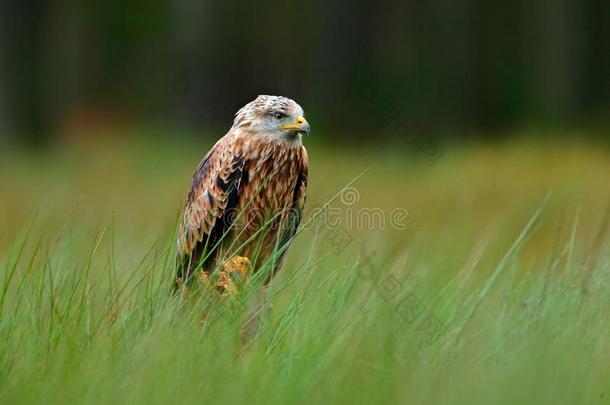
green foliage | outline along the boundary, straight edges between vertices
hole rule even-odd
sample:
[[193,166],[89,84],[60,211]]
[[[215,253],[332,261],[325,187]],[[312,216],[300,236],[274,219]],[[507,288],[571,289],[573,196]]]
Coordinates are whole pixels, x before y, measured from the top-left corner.
[[[574,144],[452,148],[431,166],[419,155],[406,160],[398,151],[344,151],[310,146],[311,174],[308,207],[335,207],[341,220],[338,227],[312,216],[289,251],[288,260],[267,295],[274,308],[264,320],[259,334],[247,344],[240,343],[239,332],[255,294],[244,292],[237,302],[217,302],[202,296],[185,300],[169,295],[175,244],[173,223],[191,171],[207,145],[178,145],[150,140],[139,143],[113,141],[107,145],[71,146],[44,156],[15,155],[0,164],[0,232],[0,403],[166,403],[170,402],[281,403],[323,402],[328,403],[603,403],[610,394],[608,360],[610,250],[607,213],[609,156],[597,148]],[[408,209],[406,230],[385,220],[385,228],[360,229],[346,217],[365,208]],[[332,197],[373,162],[374,166],[354,183],[357,199]],[[339,244],[335,231],[350,235]]]

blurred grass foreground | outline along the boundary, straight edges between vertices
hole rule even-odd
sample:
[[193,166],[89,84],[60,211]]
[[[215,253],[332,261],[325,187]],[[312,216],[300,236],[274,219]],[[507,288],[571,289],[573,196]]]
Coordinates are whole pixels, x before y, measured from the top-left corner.
[[0,160],[0,360],[0,403],[150,403],[223,401],[229,403],[309,402],[356,403],[603,403],[610,397],[609,289],[610,245],[608,216],[610,157],[607,147],[568,138],[555,142],[518,141],[508,144],[446,145],[443,155],[432,161],[417,153],[407,155],[394,149],[310,145],[309,213],[321,207],[364,169],[371,168],[330,205],[332,215],[323,214],[301,233],[289,251],[287,263],[273,283],[269,298],[274,307],[259,336],[247,346],[240,345],[238,334],[245,308],[218,304],[213,316],[202,322],[202,303],[190,306],[170,296],[176,219],[193,170],[210,145],[187,140],[179,143],[166,138],[129,137],[90,144],[68,144],[46,152],[16,151]]

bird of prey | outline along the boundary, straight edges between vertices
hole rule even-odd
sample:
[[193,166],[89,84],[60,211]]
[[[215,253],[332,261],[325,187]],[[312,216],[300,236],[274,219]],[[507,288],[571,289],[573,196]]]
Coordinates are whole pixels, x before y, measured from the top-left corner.
[[177,271],[175,288],[192,284],[194,279],[206,278],[233,257],[244,257],[248,259],[254,272],[264,269],[269,272],[265,277],[266,284],[280,268],[287,248],[295,234],[300,221],[306,197],[308,170],[308,157],[301,138],[310,132],[310,127],[304,116],[302,107],[291,99],[279,96],[260,95],[237,112],[232,126],[226,135],[219,140],[204,157],[194,174],[183,211],[178,240]]

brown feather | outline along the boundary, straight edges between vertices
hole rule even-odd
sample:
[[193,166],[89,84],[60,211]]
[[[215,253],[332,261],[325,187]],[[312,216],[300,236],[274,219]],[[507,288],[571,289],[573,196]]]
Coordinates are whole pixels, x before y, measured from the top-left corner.
[[195,172],[183,213],[178,244],[178,279],[188,283],[193,277],[194,270],[200,268],[208,274],[230,257],[237,254],[249,257],[256,269],[269,261],[279,245],[281,251],[271,274],[279,270],[285,251],[285,247],[294,235],[299,223],[306,197],[308,162],[305,148],[274,137],[252,135],[246,127],[233,127],[231,131],[217,142],[204,158]]

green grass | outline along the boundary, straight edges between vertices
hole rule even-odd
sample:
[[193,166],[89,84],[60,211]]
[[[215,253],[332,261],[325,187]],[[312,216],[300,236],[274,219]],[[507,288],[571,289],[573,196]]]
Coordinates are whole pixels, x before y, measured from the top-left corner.
[[[245,292],[238,298],[243,305],[214,303],[208,321],[201,322],[207,299],[183,301],[169,296],[174,244],[174,224],[193,169],[211,141],[200,145],[139,138],[85,144],[68,144],[41,155],[17,150],[0,163],[0,403],[154,403],[183,402],[270,403],[606,403],[610,397],[610,322],[608,206],[610,157],[600,146],[574,142],[534,143],[523,141],[502,145],[447,146],[447,152],[431,167],[423,156],[387,149],[310,146],[309,217],[366,168],[371,168],[352,185],[355,199],[337,197],[326,221],[315,220],[303,230],[289,251],[286,264],[272,285],[268,300],[274,305],[258,337],[246,346],[239,343],[239,331],[252,294]],[[383,222],[358,228],[355,218],[366,209],[384,213]],[[399,208],[407,210],[396,229],[390,221],[391,211]]]

